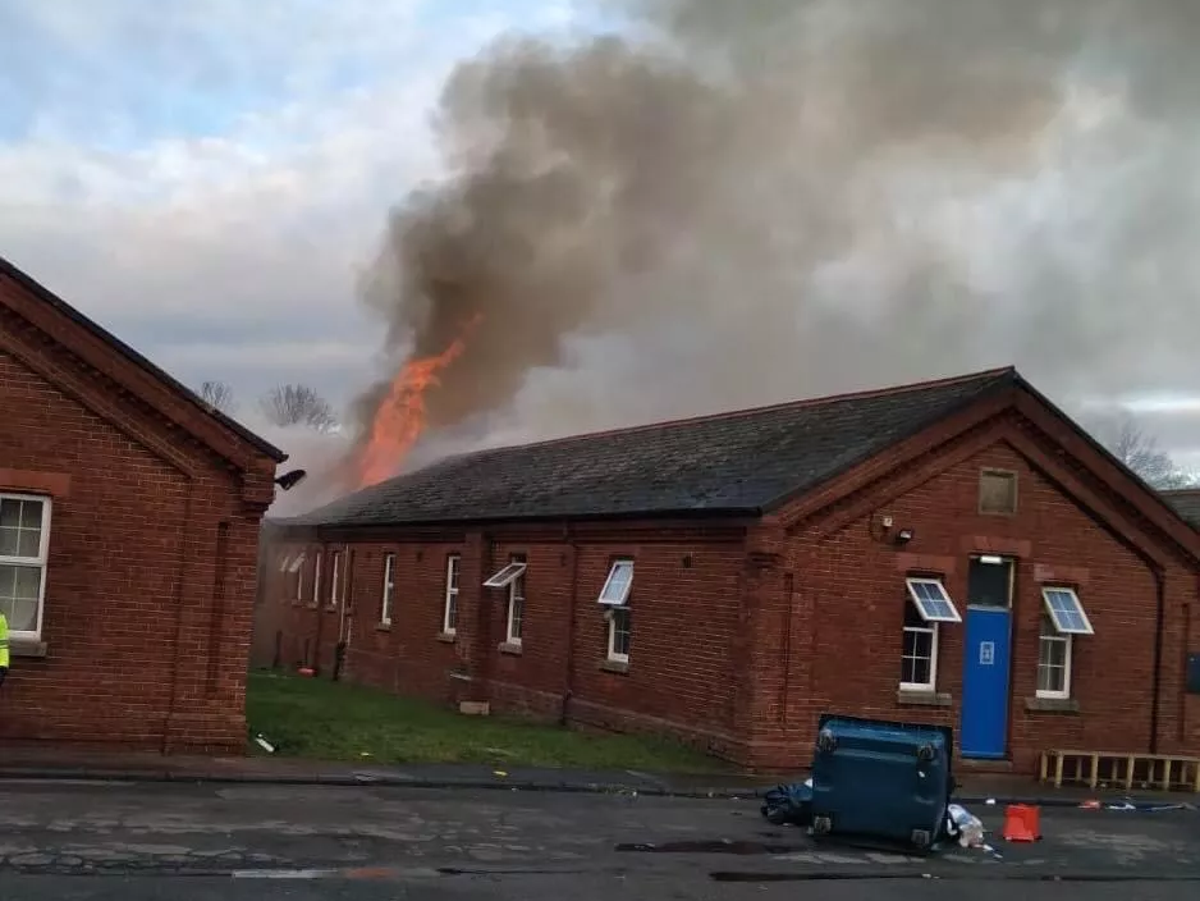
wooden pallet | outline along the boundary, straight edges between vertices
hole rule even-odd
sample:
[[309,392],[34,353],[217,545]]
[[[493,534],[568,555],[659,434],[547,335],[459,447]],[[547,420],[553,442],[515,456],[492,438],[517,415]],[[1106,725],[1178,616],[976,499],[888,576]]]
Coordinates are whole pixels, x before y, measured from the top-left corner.
[[1131,789],[1135,787],[1168,791],[1186,791],[1200,793],[1200,758],[1171,755],[1158,755],[1121,752],[1087,751],[1055,749],[1041,752],[1040,781],[1060,788],[1064,783],[1084,785],[1094,789],[1101,785]]

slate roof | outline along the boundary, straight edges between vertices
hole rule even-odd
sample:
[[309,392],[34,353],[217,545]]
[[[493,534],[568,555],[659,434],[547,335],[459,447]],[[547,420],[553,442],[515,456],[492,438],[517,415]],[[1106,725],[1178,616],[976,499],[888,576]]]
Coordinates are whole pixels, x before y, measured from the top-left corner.
[[1161,492],[1164,499],[1182,518],[1195,528],[1200,529],[1200,489],[1182,489],[1184,490],[1166,491]]
[[347,496],[303,516],[279,521],[286,525],[338,527],[637,516],[716,514],[756,515],[819,484],[990,393],[1011,387],[1021,381],[1015,370],[1008,368],[896,388],[811,400],[458,455]]
[[229,416],[207,403],[195,392],[162,369],[7,260],[0,255],[0,274],[7,276],[26,290],[76,323],[110,348],[136,365],[153,378],[186,398],[204,413],[213,418],[256,449],[277,462],[288,460],[288,455]]

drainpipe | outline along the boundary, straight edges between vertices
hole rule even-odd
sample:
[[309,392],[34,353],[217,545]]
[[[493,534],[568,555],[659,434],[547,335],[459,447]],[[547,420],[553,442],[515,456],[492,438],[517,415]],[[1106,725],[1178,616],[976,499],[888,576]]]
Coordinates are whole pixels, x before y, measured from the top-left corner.
[[566,726],[568,722],[568,708],[573,695],[573,689],[575,670],[575,656],[574,652],[578,602],[578,549],[570,522],[563,525],[563,536],[572,555],[569,597],[570,604],[567,620],[565,673],[565,683],[561,702],[559,726]]
[[1154,577],[1156,585],[1156,618],[1154,652],[1154,670],[1152,680],[1152,702],[1150,714],[1150,741],[1149,754],[1159,754],[1159,710],[1161,695],[1161,673],[1163,654],[1165,611],[1165,576],[1161,568],[1151,564],[1150,569]]

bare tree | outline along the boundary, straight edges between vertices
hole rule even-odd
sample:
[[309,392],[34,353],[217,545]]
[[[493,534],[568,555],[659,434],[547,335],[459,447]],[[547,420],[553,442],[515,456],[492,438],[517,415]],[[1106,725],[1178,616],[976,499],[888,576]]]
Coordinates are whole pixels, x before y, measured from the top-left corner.
[[261,398],[260,405],[262,412],[271,423],[278,426],[304,425],[322,432],[329,431],[337,427],[338,423],[330,404],[314,390],[306,385],[296,384],[285,384],[274,388]]
[[201,399],[214,408],[224,413],[230,413],[235,407],[233,388],[227,383],[222,381],[206,380],[201,385],[198,393]]
[[1091,430],[1096,437],[1112,453],[1155,489],[1167,490],[1194,486],[1197,481],[1196,475],[1180,468],[1166,451],[1162,450],[1154,436],[1145,431],[1133,415],[1126,409],[1097,421]]

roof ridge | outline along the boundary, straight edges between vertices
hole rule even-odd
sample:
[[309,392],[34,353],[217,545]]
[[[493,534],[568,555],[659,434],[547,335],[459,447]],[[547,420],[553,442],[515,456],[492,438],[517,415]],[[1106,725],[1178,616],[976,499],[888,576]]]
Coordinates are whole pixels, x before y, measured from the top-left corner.
[[1018,374],[1015,366],[1010,365],[960,375],[884,387],[859,390],[710,413],[578,433],[529,442],[501,445],[448,455],[436,462],[519,448],[531,448],[585,440],[593,440],[603,436],[628,434],[667,427],[726,419],[731,420],[760,414],[770,411],[791,409],[901,394]]
[[181,395],[220,425],[231,432],[239,439],[281,462],[288,460],[288,455],[232,417],[203,400],[198,393],[149,359],[9,260],[0,253],[0,272],[6,273],[26,289],[61,313],[166,387]]

